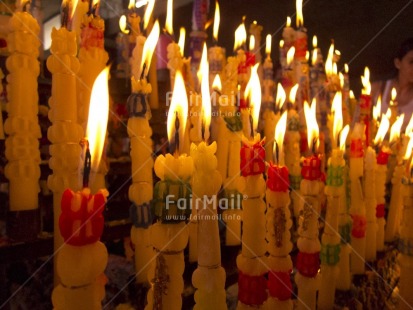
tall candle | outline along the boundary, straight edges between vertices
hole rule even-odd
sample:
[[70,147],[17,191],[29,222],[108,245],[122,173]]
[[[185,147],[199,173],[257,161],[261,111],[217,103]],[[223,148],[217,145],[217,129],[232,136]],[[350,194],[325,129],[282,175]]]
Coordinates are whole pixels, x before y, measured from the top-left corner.
[[[6,67],[9,72],[7,77],[8,117],[4,125],[4,131],[8,136],[5,142],[5,155],[8,161],[5,168],[5,175],[9,180],[9,203],[11,211],[33,210],[38,208],[38,200],[40,169],[39,165],[40,161],[39,142],[41,135],[37,117],[38,109],[37,79],[40,71],[38,57],[40,44],[38,40],[39,26],[35,18],[27,12],[15,12],[9,22],[10,32],[8,36],[8,49],[10,54],[6,61]],[[1,129],[4,140],[4,134]]]
[[366,151],[365,160],[365,177],[364,188],[366,207],[366,244],[365,257],[368,262],[373,262],[376,258],[376,242],[377,231],[376,210],[377,202],[376,198],[377,196],[375,191],[376,189],[376,173],[377,169],[376,160],[376,153],[372,147],[368,147]]
[[142,49],[142,55],[140,59],[135,59],[139,65],[133,64],[134,74],[131,79],[132,88],[132,92],[127,101],[127,109],[129,113],[129,117],[127,125],[127,131],[130,139],[131,151],[131,161],[132,183],[129,189],[129,198],[132,203],[130,209],[130,213],[133,224],[131,231],[131,239],[135,247],[135,257],[136,279],[138,283],[144,283],[148,281],[147,276],[150,263],[154,256],[149,239],[149,228],[152,223],[153,215],[150,207],[153,194],[153,177],[152,172],[153,166],[152,151],[153,153],[152,130],[149,124],[151,116],[151,111],[148,101],[148,96],[152,90],[151,84],[147,82],[146,77],[149,71],[147,67],[151,62],[151,57],[159,36],[159,23],[156,21],[152,30]]

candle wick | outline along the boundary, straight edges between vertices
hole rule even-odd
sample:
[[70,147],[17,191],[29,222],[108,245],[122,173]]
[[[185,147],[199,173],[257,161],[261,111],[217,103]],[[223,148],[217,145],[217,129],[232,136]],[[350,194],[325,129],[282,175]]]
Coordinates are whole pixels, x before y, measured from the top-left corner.
[[317,138],[315,138],[313,139],[312,148],[312,153],[315,154],[316,152],[316,146]]
[[178,151],[179,149],[179,143],[180,145],[179,137],[179,133],[180,123],[178,115],[178,112],[175,112],[175,151]]
[[278,166],[279,163],[279,149],[278,144],[275,140],[275,145],[276,151],[275,149],[276,155],[276,162]]
[[250,125],[250,137],[253,137],[253,118],[251,114],[249,115]]
[[144,75],[146,68],[146,63],[143,63],[143,66],[140,78],[140,80],[143,80],[144,79]]
[[69,21],[69,4],[67,3],[66,2],[62,8],[61,17],[61,23],[62,27],[63,27],[67,28]]
[[28,10],[27,11],[27,6],[31,4],[31,1],[29,0],[22,3],[22,10],[23,12],[27,12]]
[[89,180],[91,169],[91,155],[89,145],[89,143],[87,139],[84,139],[79,143],[86,148],[85,155],[84,165],[83,182],[83,186],[84,188],[89,186]]

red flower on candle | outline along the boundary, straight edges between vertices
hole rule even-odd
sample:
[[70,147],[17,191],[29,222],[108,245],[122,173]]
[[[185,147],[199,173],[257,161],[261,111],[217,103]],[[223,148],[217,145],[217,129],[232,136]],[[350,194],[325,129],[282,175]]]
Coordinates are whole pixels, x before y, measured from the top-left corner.
[[353,222],[352,231],[352,236],[356,238],[362,238],[365,236],[367,223],[366,218],[364,215],[359,215],[355,214],[357,215],[352,215]]
[[264,141],[260,141],[251,146],[243,144],[241,148],[241,173],[243,177],[264,173],[265,169],[265,150],[263,146]]
[[255,65],[255,54],[251,52],[246,52],[246,63],[245,61],[246,67],[253,66]]
[[379,218],[384,218],[385,216],[385,205],[383,204],[378,204],[376,207],[376,217]]
[[296,265],[297,269],[300,273],[302,275],[306,277],[315,277],[317,274],[320,267],[320,254],[319,252],[311,253],[299,252],[297,256],[297,260]]
[[307,180],[318,180],[320,179],[322,175],[321,170],[321,161],[319,157],[315,155],[312,156],[304,159],[303,166],[301,172],[302,177]]
[[238,296],[239,301],[246,305],[253,306],[262,305],[267,298],[266,287],[267,289],[267,281],[264,275],[256,276],[251,276],[239,271],[238,282],[239,289]]
[[377,156],[377,164],[382,165],[387,165],[389,156],[390,154],[383,151],[382,152],[381,150]]
[[85,188],[81,191],[75,192],[69,189],[65,190],[62,196],[61,206],[62,212],[59,219],[59,226],[61,234],[66,243],[75,246],[81,246],[97,242],[100,238],[103,232],[104,220],[102,213],[106,202],[107,192],[102,190],[94,195],[90,194],[90,190]]
[[267,186],[271,191],[280,192],[287,192],[289,189],[290,182],[289,181],[289,175],[288,168],[285,166],[279,166],[271,164],[268,170],[268,175]]
[[350,149],[350,157],[357,158],[364,157],[364,144],[362,140],[360,139],[353,139],[351,140]]
[[276,298],[281,301],[290,300],[292,293],[292,285],[290,277],[290,271],[286,272],[270,271],[268,275],[268,287],[270,296]]

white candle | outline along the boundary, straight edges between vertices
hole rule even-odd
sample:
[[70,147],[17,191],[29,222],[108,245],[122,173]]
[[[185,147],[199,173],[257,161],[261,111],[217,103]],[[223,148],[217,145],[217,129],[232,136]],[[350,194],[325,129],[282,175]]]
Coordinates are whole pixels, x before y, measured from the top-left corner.
[[376,153],[372,147],[368,147],[366,152],[365,159],[365,176],[364,189],[366,204],[366,218],[367,222],[366,233],[366,248],[365,257],[368,262],[373,262],[376,258],[376,237],[377,233],[376,212],[376,207],[377,205],[375,188],[376,184],[375,175],[377,167],[376,166]]

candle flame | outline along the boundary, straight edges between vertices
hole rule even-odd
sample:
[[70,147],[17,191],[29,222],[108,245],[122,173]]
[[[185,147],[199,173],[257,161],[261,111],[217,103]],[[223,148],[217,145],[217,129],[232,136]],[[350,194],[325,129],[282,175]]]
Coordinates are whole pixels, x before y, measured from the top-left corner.
[[349,71],[349,67],[347,63],[345,63],[344,66],[344,71],[347,75]]
[[[275,145],[274,143],[274,153],[277,151],[275,151],[277,144],[279,149],[279,153],[283,153],[283,147],[284,137],[286,129],[287,117],[287,111],[284,111],[275,128],[275,131],[274,135],[276,143]],[[282,158],[283,156],[281,155],[280,157]],[[282,164],[284,163],[279,163]]]
[[304,25],[304,22],[302,8],[302,0],[296,0],[296,12],[297,10],[296,17],[296,24],[297,28],[298,28]]
[[[412,155],[413,147],[413,135],[411,134],[409,134],[409,142],[407,146],[406,151],[404,155],[404,160],[409,160]],[[410,161],[409,170],[411,170],[413,161],[413,157],[411,163]]]
[[391,127],[390,132],[390,140],[389,138],[390,143],[396,142],[396,141],[400,136],[401,128],[403,124],[404,118],[404,114],[401,114],[393,124]]
[[179,138],[181,142],[180,145],[182,147],[186,125],[188,113],[188,100],[187,96],[184,82],[182,74],[180,70],[177,70],[176,73],[174,87],[173,91],[169,110],[167,118],[167,127],[168,139],[171,143],[175,133],[175,128],[176,116],[178,116],[180,126],[179,127]]
[[379,119],[381,112],[381,95],[379,95],[377,101],[375,106],[374,104],[372,111],[373,118],[377,123],[379,120]]
[[140,64],[139,76],[141,75],[143,68],[144,64],[146,64],[145,72],[143,72],[145,77],[146,76],[147,76],[151,62],[152,56],[158,41],[160,29],[158,20],[156,20],[151,32],[145,42],[143,49],[142,56],[142,60]]
[[86,136],[89,142],[89,146],[91,155],[91,163],[92,171],[97,171],[98,169],[103,152],[105,141],[109,111],[109,94],[108,85],[109,67],[106,67],[98,76],[95,81],[92,88],[89,110],[88,123],[87,122]]
[[267,55],[270,55],[271,53],[272,36],[271,34],[270,34],[269,33],[266,37],[266,47],[265,51]]
[[304,110],[307,128],[307,132],[308,146],[310,150],[313,149],[313,144],[315,140],[316,142],[315,149],[317,150],[319,146],[319,129],[318,124],[316,118],[316,101],[314,98],[310,107],[307,101],[304,102]]
[[294,105],[296,100],[296,97],[299,85],[297,82],[291,89],[289,95],[289,100],[292,105]]
[[339,74],[338,73],[340,82],[341,89],[343,89],[344,85],[344,76],[340,71]]
[[71,19],[72,19],[75,12],[78,4],[78,0],[72,0],[74,1],[68,0],[63,0],[61,5],[62,9],[67,7],[69,4],[70,18]]
[[282,48],[284,47],[284,40],[281,39],[279,42],[279,47]]
[[180,34],[178,42],[178,45],[180,49],[181,56],[183,57],[184,53],[185,40],[186,32],[185,28],[183,27],[181,27],[180,30]]
[[167,12],[165,26],[166,32],[170,34],[171,35],[173,35],[173,0],[168,0],[167,3]]
[[339,146],[338,145],[338,140],[339,134],[343,126],[342,104],[342,94],[339,90],[335,95],[333,101],[331,109],[331,111],[334,115],[333,128],[333,137],[334,143],[333,147]]
[[218,1],[216,1],[215,11],[214,18],[213,33],[213,37],[217,42],[218,40],[218,36],[220,20],[220,10]]
[[259,115],[260,111],[262,93],[261,95],[261,87],[259,78],[257,70],[258,70],[259,62],[252,67],[251,71],[251,75],[245,90],[245,95],[249,100],[253,122],[253,131],[255,132],[258,126]]
[[222,85],[221,80],[219,74],[216,74],[212,84],[212,87],[213,89],[219,91],[220,93],[222,89]]
[[128,8],[129,10],[133,10],[135,7],[135,0],[129,0]]
[[355,99],[355,96],[353,91],[351,89],[349,92],[349,98],[351,99]]
[[312,41],[313,48],[316,49],[317,47],[318,39],[317,41],[317,37],[318,36],[314,35]]
[[144,15],[144,29],[147,29],[151,17],[153,12],[155,1],[156,0],[148,0],[147,6]]
[[394,105],[394,101],[395,101],[397,96],[397,92],[395,88],[393,87],[391,91],[391,100],[390,105]]
[[119,27],[122,33],[128,34],[130,32],[128,28],[127,30],[127,17],[124,15],[122,15],[119,20]]
[[309,55],[310,53],[307,49],[305,56],[306,61],[307,63],[309,59]]
[[341,130],[340,135],[340,150],[345,151],[346,144],[346,140],[349,132],[349,128],[350,128],[348,124]]
[[334,42],[332,42],[330,46],[326,61],[325,66],[326,75],[329,77],[330,76],[333,74],[333,66],[334,60],[333,62],[334,54]]
[[369,67],[365,67],[364,74],[365,75],[361,77],[362,85],[363,85],[362,94],[369,95],[370,95],[371,91],[370,76],[370,72],[368,68]]
[[315,48],[312,53],[312,65],[314,66],[316,64],[318,56],[318,50]]
[[386,112],[386,116],[389,120],[391,117],[392,113],[390,108],[388,108]]
[[255,39],[254,35],[251,35],[250,37],[249,46],[249,50],[252,51],[254,50],[255,46]]
[[278,82],[277,86],[276,103],[276,107],[279,109],[281,109],[284,104],[284,103],[286,99],[286,94],[284,89],[280,82],[279,84]]
[[235,38],[234,47],[234,51],[235,51],[239,48],[240,48],[245,44],[247,35],[246,33],[246,29],[243,21],[238,27],[235,32]]
[[204,139],[206,142],[209,138],[209,128],[211,121],[211,100],[209,86],[209,66],[207,58],[207,50],[205,42],[204,44],[200,65],[201,77],[201,83],[202,105],[202,119],[204,126],[205,130],[204,135]]
[[386,116],[388,115],[382,115],[382,117],[380,125],[377,132],[376,136],[373,141],[374,145],[377,145],[381,143],[384,139],[386,135],[390,125],[389,118]]
[[288,50],[287,55],[287,65],[290,66],[294,58],[295,51],[295,47],[293,46]]
[[337,75],[338,69],[337,70],[337,65],[334,61],[333,66],[333,72],[332,70],[333,75]]
[[413,131],[413,113],[408,124],[406,128],[405,133],[406,135],[410,135]]
[[286,21],[286,27],[290,27],[291,25],[291,17],[289,16],[287,16]]

